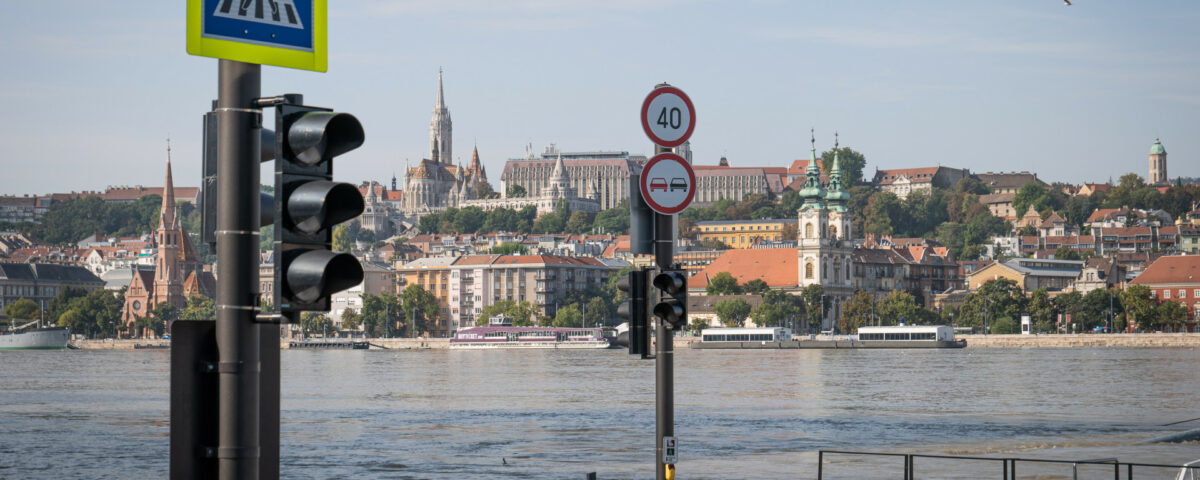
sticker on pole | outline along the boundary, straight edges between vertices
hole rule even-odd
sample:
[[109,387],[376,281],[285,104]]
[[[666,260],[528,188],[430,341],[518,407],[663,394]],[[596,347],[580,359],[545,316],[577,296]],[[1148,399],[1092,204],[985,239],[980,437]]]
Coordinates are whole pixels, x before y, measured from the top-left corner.
[[640,179],[640,191],[645,202],[655,211],[662,214],[675,214],[685,209],[693,200],[695,193],[695,175],[691,166],[681,156],[671,153],[664,153],[655,156],[643,167]]
[[187,50],[189,54],[253,63],[317,71],[327,71],[326,30],[326,0],[187,0]]
[[662,439],[663,464],[673,464],[677,463],[676,438],[672,436],[664,436]]
[[695,123],[695,111],[691,100],[684,92],[677,88],[664,85],[656,88],[647,96],[643,103],[641,111],[641,120],[644,131],[653,143],[666,147],[675,147],[681,145],[689,139],[694,129]]

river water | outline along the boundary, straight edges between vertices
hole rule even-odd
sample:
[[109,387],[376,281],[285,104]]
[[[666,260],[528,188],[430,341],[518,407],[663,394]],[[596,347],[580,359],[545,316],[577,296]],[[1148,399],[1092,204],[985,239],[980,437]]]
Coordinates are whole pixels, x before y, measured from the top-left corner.
[[[1164,428],[1167,422],[1200,417],[1200,349],[1119,349],[1115,348],[975,349],[955,350],[676,350],[676,420],[680,479],[771,479],[816,478],[817,449],[831,449],[1074,459],[1112,457],[1128,462],[1179,464],[1200,458],[1200,444],[1139,445],[1140,439],[1200,426],[1200,421]],[[510,479],[583,479],[588,471],[602,478],[653,478],[654,365],[618,350],[464,351],[283,351],[282,473],[285,478]],[[168,351],[8,351],[0,353],[0,478],[165,478],[168,466]],[[902,460],[832,457],[825,467],[826,478],[899,478]],[[1000,478],[1000,465],[923,461],[921,478]],[[1070,466],[1058,468],[1037,478],[1070,478]],[[1174,471],[1147,472],[1134,478],[1173,478]]]

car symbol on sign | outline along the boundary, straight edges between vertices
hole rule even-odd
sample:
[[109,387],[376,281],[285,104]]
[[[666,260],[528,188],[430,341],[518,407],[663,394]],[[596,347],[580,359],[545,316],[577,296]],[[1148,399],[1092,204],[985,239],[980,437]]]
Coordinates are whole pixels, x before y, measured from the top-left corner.
[[665,178],[652,178],[650,182],[649,191],[653,192],[653,191],[657,190],[668,191],[668,186],[667,182]]
[[671,179],[670,184],[670,191],[674,192],[674,191],[678,190],[687,191],[688,187],[687,183],[685,179],[676,177]]

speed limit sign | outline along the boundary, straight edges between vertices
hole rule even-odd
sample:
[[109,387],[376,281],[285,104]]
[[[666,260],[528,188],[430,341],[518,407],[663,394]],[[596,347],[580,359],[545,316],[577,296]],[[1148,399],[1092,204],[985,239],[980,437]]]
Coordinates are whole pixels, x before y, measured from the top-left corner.
[[695,126],[695,110],[689,97],[680,89],[667,85],[662,85],[654,89],[644,100],[641,111],[641,121],[644,130],[653,143],[665,147],[675,147],[681,145],[690,138]]

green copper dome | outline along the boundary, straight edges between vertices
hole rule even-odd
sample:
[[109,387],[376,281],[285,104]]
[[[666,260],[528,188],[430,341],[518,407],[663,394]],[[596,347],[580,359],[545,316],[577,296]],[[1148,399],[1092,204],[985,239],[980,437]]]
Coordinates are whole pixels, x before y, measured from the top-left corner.
[[1149,153],[1153,155],[1158,154],[1166,154],[1165,149],[1157,137],[1155,142],[1152,146]]

